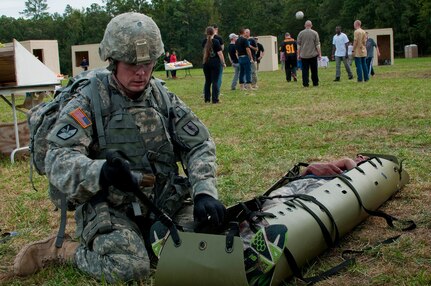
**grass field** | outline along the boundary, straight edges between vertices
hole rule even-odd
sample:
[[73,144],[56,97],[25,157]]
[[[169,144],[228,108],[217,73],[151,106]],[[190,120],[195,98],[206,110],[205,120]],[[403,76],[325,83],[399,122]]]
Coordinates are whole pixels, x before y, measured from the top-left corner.
[[[381,209],[397,217],[413,219],[418,226],[416,230],[403,234],[396,243],[375,248],[358,257],[356,264],[337,276],[319,283],[318,285],[424,285],[431,284],[431,177],[431,125],[431,58],[396,59],[394,66],[380,66],[376,68],[376,75],[367,83],[358,83],[354,80],[348,82],[346,73],[343,69],[341,82],[334,83],[335,65],[332,61],[328,69],[319,69],[320,85],[316,88],[303,88],[300,83],[286,83],[283,71],[259,72],[259,90],[251,92],[230,91],[230,81],[234,72],[229,67],[224,74],[220,104],[204,104],[202,96],[203,74],[200,69],[191,70],[192,76],[183,78],[185,71],[178,71],[179,80],[167,80],[168,87],[186,102],[208,127],[217,145],[218,185],[221,200],[227,205],[261,194],[298,161],[324,161],[345,156],[352,157],[361,151],[395,155],[405,160],[404,167],[411,176],[410,183],[393,198],[383,205]],[[43,238],[57,230],[60,215],[54,211],[45,191],[47,184],[46,178],[35,175],[35,186],[42,191],[34,192],[28,179],[29,169],[28,159],[24,158],[12,165],[6,156],[0,160],[1,193],[0,227],[3,231],[17,231],[19,235],[0,245],[0,264],[4,273],[21,247],[29,242]],[[343,239],[340,246],[324,253],[304,270],[304,275],[314,274],[341,261],[340,256],[343,249],[360,249],[400,232],[389,229],[381,219],[369,218]],[[10,280],[7,285],[99,285],[100,283],[69,266],[48,268],[30,278]],[[0,103],[0,122],[11,121],[12,115],[6,104]],[[68,230],[72,232],[74,228],[73,215],[70,214]],[[156,72],[156,77],[165,78],[165,72]],[[143,281],[137,285],[151,284]],[[295,280],[290,284],[300,283]]]

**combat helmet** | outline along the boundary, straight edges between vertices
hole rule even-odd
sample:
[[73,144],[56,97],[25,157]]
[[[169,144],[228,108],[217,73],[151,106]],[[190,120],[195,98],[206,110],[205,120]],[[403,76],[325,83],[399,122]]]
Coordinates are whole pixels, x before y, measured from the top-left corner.
[[111,60],[110,68],[112,65],[112,61],[120,61],[132,64],[143,64],[155,61],[164,53],[164,47],[159,29],[155,22],[149,17],[143,14],[131,12],[121,14],[113,18],[108,24],[105,31],[103,39],[100,44],[99,49],[100,58],[105,61]]

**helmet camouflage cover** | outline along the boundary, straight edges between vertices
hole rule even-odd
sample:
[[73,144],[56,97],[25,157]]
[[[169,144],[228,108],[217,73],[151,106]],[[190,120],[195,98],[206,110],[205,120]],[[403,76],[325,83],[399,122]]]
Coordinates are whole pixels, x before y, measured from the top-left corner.
[[105,31],[103,39],[100,44],[99,49],[100,58],[105,61],[109,59],[125,62],[131,64],[143,64],[155,61],[164,53],[164,47],[159,29],[155,22],[149,17],[143,14],[130,12],[121,14],[115,17],[109,22]]

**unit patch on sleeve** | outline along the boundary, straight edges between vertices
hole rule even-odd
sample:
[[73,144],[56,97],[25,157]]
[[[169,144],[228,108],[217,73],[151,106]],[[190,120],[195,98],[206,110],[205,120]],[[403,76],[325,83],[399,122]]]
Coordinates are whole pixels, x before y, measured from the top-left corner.
[[79,108],[77,108],[69,113],[80,126],[85,129],[93,123],[91,121],[82,109],[78,107]]
[[71,124],[67,124],[57,132],[56,136],[60,138],[60,139],[67,140],[74,136],[78,131],[78,129],[72,125]]
[[196,125],[196,124],[191,121],[190,121],[186,123],[182,128],[185,132],[192,136],[196,136],[199,132],[199,128]]

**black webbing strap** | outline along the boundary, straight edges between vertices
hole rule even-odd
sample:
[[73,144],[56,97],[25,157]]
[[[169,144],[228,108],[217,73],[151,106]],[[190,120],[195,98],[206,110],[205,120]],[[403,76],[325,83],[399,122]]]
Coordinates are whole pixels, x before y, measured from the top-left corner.
[[[89,84],[89,96],[93,102],[92,106],[95,118],[98,141],[101,149],[106,149],[106,140],[102,112],[102,106],[99,92],[97,90],[97,81],[98,83],[97,77],[89,79],[90,83]],[[109,91],[108,77],[106,75],[102,80],[102,81],[106,89]]]
[[321,229],[323,235],[326,243],[328,247],[332,247],[337,244],[338,244],[340,238],[339,233],[338,227],[336,223],[334,218],[331,213],[327,208],[327,207],[320,202],[315,198],[311,196],[303,194],[297,194],[296,198],[311,202],[315,204],[320,207],[320,209],[324,211],[329,218],[335,230],[335,238],[333,241],[331,235],[329,231],[325,225],[319,217],[309,208],[302,202],[299,200],[294,200],[297,202],[315,219]]
[[[322,232],[325,241],[328,247],[332,247],[338,244],[340,237],[339,230],[334,218],[329,210],[325,205],[318,201],[315,197],[304,194],[294,194],[285,196],[281,195],[273,196],[263,196],[259,197],[260,200],[277,199],[281,198],[292,199],[283,203],[290,207],[294,206],[292,202],[296,202],[315,219],[319,226]],[[335,237],[333,241],[330,232],[326,226],[316,213],[315,213],[300,200],[311,202],[317,205],[327,215],[331,222],[335,230]]]
[[[284,254],[292,272],[294,276],[304,282],[308,285],[312,285],[327,278],[339,273],[341,271],[354,264],[356,260],[353,258],[344,260],[344,261],[328,270],[324,272],[314,276],[310,277],[304,277],[301,272],[299,266],[298,266],[294,257],[290,250],[284,247]],[[285,281],[286,283],[289,281]]]
[[[255,211],[251,211],[247,206],[245,203],[241,202],[239,204],[244,212],[244,220],[248,221],[250,225],[250,227],[253,231],[257,232],[258,230],[255,225],[256,221],[257,223],[259,219],[266,217],[272,218],[276,218],[276,215],[272,214],[273,213],[265,212],[261,211],[261,209]],[[255,200],[258,205],[260,205],[260,204],[259,200]]]
[[[308,285],[312,285],[337,274],[348,267],[355,264],[356,260],[355,255],[359,254],[363,254],[364,252],[380,245],[386,245],[395,242],[402,235],[396,235],[398,236],[391,237],[382,241],[380,241],[371,246],[364,248],[360,250],[344,250],[341,256],[343,259],[343,261],[337,265],[317,275],[310,277],[304,277],[293,255],[289,249],[285,248],[284,250],[284,254],[291,270],[294,276],[304,282]],[[285,281],[286,283],[289,281]]]
[[60,195],[60,224],[55,243],[56,248],[61,248],[64,240],[67,220],[67,199],[65,194],[59,191]]
[[398,227],[400,230],[405,231],[411,230],[416,228],[416,224],[411,220],[399,220],[399,219],[388,214],[382,211],[374,210],[367,209],[364,205],[360,196],[356,189],[349,180],[346,176],[340,175],[335,176],[338,178],[350,188],[356,197],[361,208],[367,213],[372,216],[375,216],[384,218],[389,226],[393,228],[398,228],[394,226],[394,221],[397,221],[403,225],[407,225],[404,227]]
[[154,204],[145,194],[141,192],[138,185],[136,185],[136,186],[132,191],[137,198],[153,212],[158,219],[170,230],[170,234],[173,240],[176,247],[180,246],[181,242],[178,232],[178,231],[174,223],[170,217],[163,212],[156,206]]
[[354,262],[354,256],[352,257],[347,256],[350,255],[361,254],[368,250],[372,249],[377,246],[382,245],[386,245],[394,242],[397,241],[401,234],[386,239],[382,241],[380,241],[371,246],[364,248],[360,250],[343,250],[341,257],[346,260],[353,259]]
[[226,245],[225,249],[227,253],[231,253],[233,251],[234,239],[235,236],[239,237],[239,223],[237,222],[230,222],[229,225],[229,231],[227,235],[226,236]]
[[370,159],[366,161],[363,162],[368,162],[372,159],[377,159],[375,160],[380,161],[380,159],[380,158],[385,159],[389,161],[393,162],[397,164],[399,164],[398,159],[396,156],[390,155],[379,154],[371,153],[361,153],[357,155],[360,155],[365,156],[369,158]]
[[370,153],[361,153],[357,155],[362,155],[370,158],[366,161],[360,162],[359,165],[363,163],[368,162],[372,165],[374,165],[374,163],[370,160],[374,159],[378,161],[381,166],[382,164],[381,159],[385,159],[399,165],[398,174],[399,172],[400,179],[401,179],[403,168],[403,161],[405,160],[400,160],[399,162],[398,158],[392,155],[386,155]]

